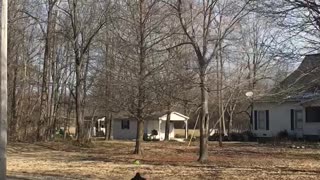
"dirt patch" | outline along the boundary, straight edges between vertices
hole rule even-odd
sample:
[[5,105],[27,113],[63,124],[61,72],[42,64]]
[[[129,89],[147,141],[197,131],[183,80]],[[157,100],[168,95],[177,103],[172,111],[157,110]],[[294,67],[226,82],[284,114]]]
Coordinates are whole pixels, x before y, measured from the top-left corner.
[[[134,143],[118,141],[110,142],[96,141],[92,147],[88,148],[74,146],[72,143],[55,142],[47,143],[27,144],[21,143],[9,144],[8,149],[8,171],[9,179],[106,179],[130,179],[138,172],[148,179],[317,179],[320,175],[320,151],[316,149],[306,149],[302,150],[283,148],[270,147],[252,143],[225,143],[223,148],[219,148],[216,143],[210,143],[209,146],[210,161],[206,164],[199,164],[197,161],[198,144],[194,141],[189,148],[186,143],[168,142],[149,142],[143,143],[144,150],[142,156],[137,156],[132,154]],[[141,164],[138,165],[133,162],[138,159]]]

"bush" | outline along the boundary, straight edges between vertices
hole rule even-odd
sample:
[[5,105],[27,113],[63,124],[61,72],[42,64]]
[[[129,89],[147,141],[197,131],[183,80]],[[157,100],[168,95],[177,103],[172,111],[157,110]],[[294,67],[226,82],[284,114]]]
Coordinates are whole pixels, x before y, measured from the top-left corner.
[[144,133],[143,138],[144,141],[150,141],[151,140],[150,136],[147,135],[147,133]]
[[106,134],[102,131],[98,131],[96,134],[97,137],[104,137],[105,135]]
[[63,129],[59,129],[59,135],[64,135],[64,130]]
[[288,130],[284,130],[282,131],[281,131],[277,134],[277,138],[280,140],[288,140],[289,139],[289,135],[287,131]]
[[255,134],[250,131],[246,131],[242,133],[243,137],[243,141],[256,141],[257,139],[255,135]]
[[230,133],[228,137],[228,140],[231,141],[244,141],[244,139],[245,139],[243,134],[241,133]]
[[192,137],[192,135],[188,135],[188,139],[190,140],[192,138],[192,141],[196,141],[197,138],[194,136]]
[[257,140],[259,144],[265,144],[269,142],[269,143],[272,142],[272,138],[270,137],[259,137]]
[[[247,131],[240,133],[236,133],[234,132],[229,134],[229,136],[226,136],[222,135],[223,141],[256,141],[256,137],[255,136],[252,132],[248,131]],[[208,140],[211,141],[219,141],[219,133],[216,133],[211,136],[210,136]]]
[[312,142],[318,142],[319,140],[319,136],[317,135],[304,135],[303,138],[305,141]]
[[212,141],[218,141],[219,140],[219,136],[218,133],[215,133],[207,138],[209,139],[207,140]]
[[[208,140],[211,141],[219,141],[219,133],[216,133],[211,136],[209,136]],[[224,136],[222,133],[222,140],[224,141],[228,141],[228,136]]]

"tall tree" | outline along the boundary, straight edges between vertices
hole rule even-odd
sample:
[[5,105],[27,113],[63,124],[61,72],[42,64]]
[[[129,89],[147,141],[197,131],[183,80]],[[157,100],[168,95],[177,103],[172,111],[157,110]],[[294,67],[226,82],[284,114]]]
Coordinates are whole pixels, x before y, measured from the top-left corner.
[[219,50],[219,46],[226,37],[232,32],[232,28],[246,13],[245,8],[250,1],[243,1],[239,2],[233,1],[203,0],[198,2],[177,0],[176,4],[171,6],[176,10],[178,19],[184,34],[188,38],[188,43],[192,46],[197,58],[196,60],[198,68],[198,72],[201,95],[201,101],[200,134],[200,148],[199,161],[204,162],[208,160],[208,148],[207,141],[208,143],[209,120],[208,97],[208,93],[207,76],[212,60],[216,57]]
[[[164,67],[160,72],[158,76],[154,77],[155,84],[154,89],[157,95],[157,100],[159,104],[160,111],[165,110],[167,114],[165,129],[165,141],[169,141],[170,128],[170,124],[171,112],[175,110],[181,110],[180,106],[185,106],[185,102],[189,100],[183,95],[187,94],[187,93],[196,86],[194,81],[195,75],[194,71],[190,69],[189,64],[192,54],[188,50],[190,49],[183,47],[176,47],[169,50],[167,54],[168,61],[165,63]],[[171,39],[175,40],[174,38]]]
[[123,63],[127,65],[125,75],[127,78],[123,82],[130,88],[128,102],[126,108],[129,113],[137,120],[137,130],[136,143],[134,153],[137,154],[141,154],[142,150],[141,146],[143,139],[145,117],[152,112],[154,94],[151,89],[152,84],[151,77],[163,67],[164,62],[159,49],[164,49],[161,47],[166,47],[167,43],[165,40],[173,34],[173,25],[168,21],[172,16],[162,1],[137,0],[133,1],[118,1],[119,9],[117,20],[117,22],[113,22],[117,36],[122,47],[119,50],[120,57],[126,61]]
[[[77,135],[77,139],[79,143],[85,143],[90,140],[85,128],[84,119],[85,96],[86,70],[86,62],[89,48],[92,43],[94,38],[104,26],[107,20],[106,15],[108,9],[107,7],[109,2],[102,2],[97,0],[88,4],[88,3],[82,1],[72,0],[68,0],[67,9],[63,10],[68,18],[70,23],[70,30],[67,35],[68,39],[72,42],[72,46],[74,55],[74,62],[76,78],[75,96],[76,102],[76,113]],[[84,17],[83,14],[87,14]]]
[[49,81],[50,79],[48,71],[50,67],[50,63],[54,60],[52,60],[53,50],[52,36],[54,32],[54,16],[53,16],[55,4],[57,3],[57,0],[47,0],[48,10],[47,15],[46,32],[44,32],[45,40],[45,45],[44,56],[43,67],[42,80],[41,91],[40,112],[40,118],[38,122],[37,136],[37,140],[42,140],[47,139],[46,133],[48,126],[49,115],[48,110],[49,104],[48,93]]
[[2,0],[1,19],[1,48],[0,77],[1,81],[0,88],[1,91],[0,96],[1,107],[0,108],[0,179],[6,179],[6,160],[6,156],[7,134],[7,42],[8,14],[8,1],[6,0]]

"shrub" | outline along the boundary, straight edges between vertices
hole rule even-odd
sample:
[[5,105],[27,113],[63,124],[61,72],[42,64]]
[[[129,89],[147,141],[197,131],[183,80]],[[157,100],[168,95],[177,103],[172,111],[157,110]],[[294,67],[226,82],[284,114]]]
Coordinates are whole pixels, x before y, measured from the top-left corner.
[[185,138],[185,135],[179,134],[175,134],[175,138]]
[[245,139],[243,134],[241,133],[230,133],[228,137],[228,140],[231,141],[244,141],[244,139]]
[[208,140],[211,141],[218,141],[219,139],[219,134],[218,133],[214,133],[213,135],[208,137]]
[[192,135],[188,135],[188,138],[190,141],[191,137],[193,142],[194,141],[197,139],[194,135],[193,138]]
[[[254,134],[250,131],[243,131],[245,132],[237,133],[235,132],[231,133],[227,136],[222,135],[223,141],[256,141],[257,139]],[[213,135],[209,137],[209,141],[219,141],[219,133],[217,133],[213,134]]]
[[103,131],[98,131],[96,134],[97,137],[104,137],[105,135]]
[[256,141],[257,139],[255,135],[255,134],[250,131],[245,131],[242,133],[243,137],[243,141]]
[[58,131],[59,135],[64,135],[64,130],[63,129],[59,129],[59,133]]
[[[219,133],[217,133],[213,134],[213,135],[208,137],[208,140],[211,141],[219,141]],[[222,140],[224,141],[228,141],[228,136],[224,136],[222,133]]]
[[[242,132],[233,132],[231,133],[227,136],[222,135],[223,141],[257,141],[255,134],[254,134],[250,131],[246,131]],[[219,141],[219,133],[216,133],[214,134],[207,139],[210,141]]]
[[144,141],[150,141],[151,138],[146,134],[148,133],[144,133],[143,138]]
[[277,138],[280,140],[287,140],[289,138],[289,134],[288,134],[287,130],[282,130],[284,131],[281,131],[277,134]]

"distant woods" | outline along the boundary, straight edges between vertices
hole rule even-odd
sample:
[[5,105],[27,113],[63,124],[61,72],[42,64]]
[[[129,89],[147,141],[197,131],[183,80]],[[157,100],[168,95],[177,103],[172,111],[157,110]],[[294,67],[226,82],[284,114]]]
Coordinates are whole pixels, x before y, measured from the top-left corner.
[[[147,0],[94,0],[90,1],[76,0],[10,0],[9,7],[8,67],[9,117],[9,140],[14,141],[47,141],[55,139],[60,129],[64,132],[63,138],[68,138],[71,126],[76,128],[74,137],[80,144],[89,142],[91,137],[89,131],[92,124],[85,117],[95,116],[106,117],[105,127],[112,127],[112,118],[120,116],[134,117],[138,121],[136,144],[134,153],[141,155],[145,118],[156,112],[165,112],[178,111],[191,117],[190,124],[195,125],[195,120],[199,117],[198,127],[200,131],[200,162],[208,160],[207,140],[212,129],[218,129],[221,134],[226,136],[234,130],[247,130],[249,126],[249,117],[247,113],[251,100],[244,94],[251,90],[256,98],[272,87],[291,70],[297,50],[292,32],[287,30],[293,24],[279,24],[275,18],[291,11],[290,7],[294,7],[295,11],[305,11],[309,8],[310,24],[307,28],[311,38],[319,25],[318,21],[317,2],[305,4],[299,1],[285,1],[276,8],[272,8],[269,1],[235,0],[202,0],[198,1],[186,0],[167,1]],[[109,128],[105,139],[112,139],[112,128]],[[309,40],[308,44],[315,45],[316,41]],[[292,18],[299,14],[291,13]]]

